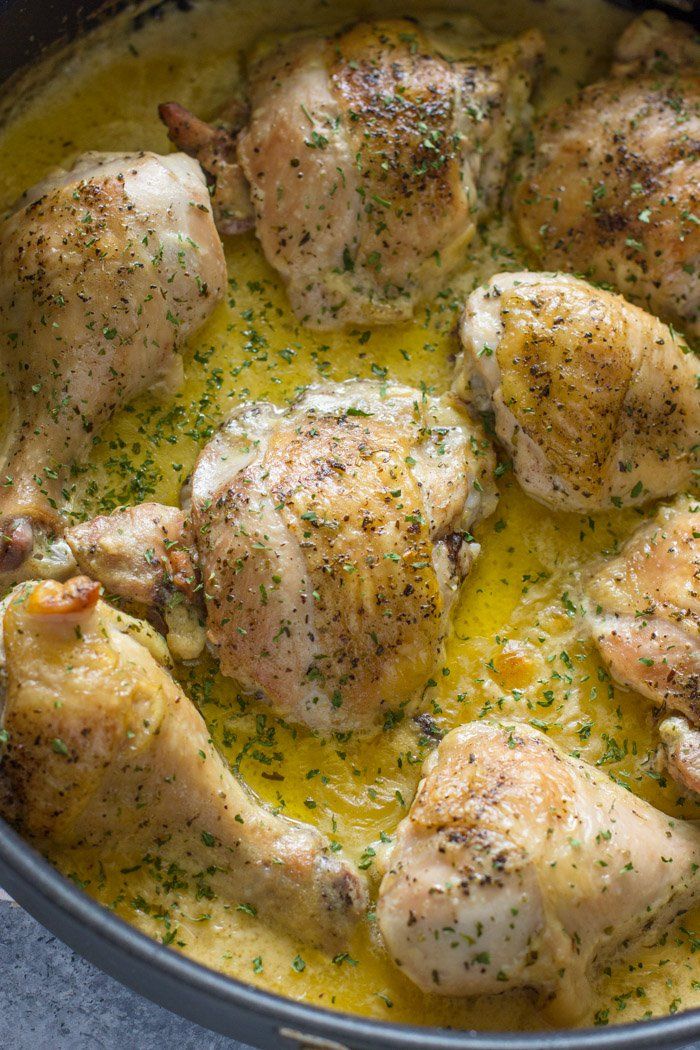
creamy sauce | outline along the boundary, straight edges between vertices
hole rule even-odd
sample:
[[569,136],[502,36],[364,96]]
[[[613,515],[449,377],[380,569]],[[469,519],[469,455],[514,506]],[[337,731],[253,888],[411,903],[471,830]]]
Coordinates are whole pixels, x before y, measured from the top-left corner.
[[[580,570],[593,559],[616,549],[642,517],[634,511],[592,517],[549,513],[522,494],[506,471],[500,481],[501,501],[495,516],[476,530],[484,552],[463,589],[445,662],[426,686],[423,705],[441,731],[488,714],[528,721],[667,813],[697,819],[700,807],[659,776],[649,758],[657,742],[646,702],[611,685],[585,639],[575,600]],[[463,275],[410,326],[314,334],[296,324],[281,286],[251,236],[228,240],[229,295],[188,349],[184,387],[171,404],[140,397],[97,438],[72,493],[76,519],[147,498],[174,503],[202,444],[235,404],[254,397],[283,403],[309,382],[381,375],[441,391],[449,385],[456,319],[463,294],[492,273],[524,265],[507,222],[496,222],[470,252]],[[267,4],[203,3],[188,13],[174,11],[136,31],[126,17],[65,54],[15,97],[0,138],[0,209],[51,168],[85,150],[168,150],[156,103],[174,98],[206,117],[241,83],[240,54],[261,32],[331,21],[332,4]],[[547,1027],[554,1021],[525,994],[462,1002],[423,995],[386,959],[371,914],[347,954],[331,959],[262,924],[239,900],[199,899],[178,881],[178,871],[144,863],[137,871],[103,870],[98,857],[73,855],[53,859],[92,894],[138,927],[214,968],[293,998],[387,1020],[461,1027],[523,1029]],[[218,676],[213,661],[179,669],[185,689],[200,707],[222,752],[266,802],[325,830],[377,885],[376,850],[408,810],[431,741],[406,717],[368,744],[345,739],[321,741],[302,729],[291,729]],[[626,1022],[700,1005],[700,976],[694,952],[700,948],[700,911],[696,910],[622,957],[599,978],[584,1024]],[[505,34],[539,25],[548,39],[548,69],[537,105],[546,108],[604,71],[612,44],[629,16],[599,0],[497,0],[488,7],[487,24]],[[420,10],[415,3],[362,4],[362,13]]]

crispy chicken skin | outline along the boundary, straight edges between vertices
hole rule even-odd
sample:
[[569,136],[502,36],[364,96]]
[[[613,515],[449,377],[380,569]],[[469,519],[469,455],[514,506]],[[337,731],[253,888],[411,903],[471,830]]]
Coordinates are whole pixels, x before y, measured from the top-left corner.
[[700,500],[683,496],[670,506],[662,507],[653,520],[638,530],[618,555],[598,569],[587,584],[587,616],[592,636],[613,678],[622,685],[634,690],[658,707],[663,720],[660,730],[669,772],[686,787],[700,792],[700,581]]
[[106,862],[140,857],[154,848],[193,877],[204,868],[211,874],[211,885],[221,897],[254,904],[261,916],[298,936],[331,951],[343,947],[366,902],[361,880],[344,859],[331,851],[327,839],[314,828],[272,813],[237,779],[215,749],[204,720],[163,665],[143,643],[144,626],[100,601],[98,584],[83,576],[66,581],[20,584],[11,597],[4,616],[4,700],[2,724],[9,738],[0,768],[0,802],[19,830],[44,850],[94,848]]
[[456,364],[454,388],[477,412],[494,412],[496,436],[511,456],[518,481],[529,495],[555,509],[586,512],[639,504],[680,491],[690,483],[697,463],[700,434],[700,401],[696,385],[697,362],[685,343],[672,329],[619,296],[568,275],[526,272],[496,275],[468,298],[459,328],[463,350]]
[[[351,323],[390,323],[409,319],[417,302],[434,294],[459,264],[478,224],[498,203],[514,144],[527,122],[533,79],[543,56],[544,41],[537,30],[503,43],[486,43],[484,31],[471,19],[466,29],[447,25],[430,28],[407,19],[360,23],[327,37],[305,33],[286,38],[271,48],[261,48],[248,67],[250,118],[237,138],[237,158],[252,195],[257,233],[267,258],[284,279],[294,312],[306,325],[329,329]],[[198,135],[193,149],[190,114],[170,104],[160,108],[175,143],[211,165],[206,154],[216,128]]]
[[287,411],[262,402],[237,411],[199,456],[192,478],[192,515],[204,590],[208,638],[219,657],[223,672],[262,692],[279,714],[315,729],[376,731],[387,710],[419,693],[441,655],[452,603],[479,549],[467,530],[496,506],[493,452],[478,426],[472,426],[455,398],[426,396],[418,390],[389,383],[351,381],[311,388]]
[[590,1002],[589,979],[617,949],[686,910],[699,895],[700,832],[694,827],[670,818],[615,784],[602,772],[567,754],[530,726],[475,722],[451,731],[424,764],[424,776],[408,816],[400,823],[379,894],[377,917],[390,958],[425,992],[456,996],[492,994],[525,987],[552,1001],[549,1009],[557,1023],[576,1021]]
[[0,366],[10,391],[12,416],[5,452],[0,491],[0,571],[27,575],[37,570],[30,557],[37,534],[61,532],[62,491],[68,466],[85,454],[92,437],[115,411],[143,390],[172,390],[179,385],[183,368],[177,351],[190,334],[203,323],[222,294],[226,279],[223,251],[213,221],[207,190],[199,166],[184,154],[161,157],[151,153],[130,154],[85,154],[70,171],[60,170],[27,192],[0,228]]
[[[534,148],[523,169],[514,197],[515,217],[522,239],[541,267],[570,270],[611,285],[633,301],[682,331],[693,342],[700,340],[700,150],[700,73],[697,38],[690,27],[667,22],[664,32],[648,30],[660,16],[645,15],[624,33],[619,44],[617,70],[631,75],[613,77],[587,87],[571,101],[543,116],[535,129]],[[660,64],[660,53],[665,50],[670,58]]]

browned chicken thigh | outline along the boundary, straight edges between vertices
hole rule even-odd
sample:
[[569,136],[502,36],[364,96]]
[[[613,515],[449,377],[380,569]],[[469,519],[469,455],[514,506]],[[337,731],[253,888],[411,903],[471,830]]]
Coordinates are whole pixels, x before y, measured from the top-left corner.
[[[179,511],[146,504],[71,528],[66,536],[80,568],[100,579],[110,591],[162,609],[178,654],[192,640],[192,621],[181,618],[182,598],[203,597],[207,637],[225,673],[265,697],[279,715],[318,730],[376,732],[388,712],[417,698],[440,658],[458,590],[480,549],[468,530],[495,508],[494,459],[490,443],[451,395],[428,396],[413,388],[368,380],[311,387],[288,409],[279,409],[267,402],[248,404],[236,411],[198,457],[191,481],[191,528]],[[165,522],[174,540],[164,544]]]
[[210,313],[222,293],[226,279],[222,247],[213,222],[208,194],[199,166],[182,153],[163,158],[153,154],[84,154],[70,171],[58,171],[27,192],[0,228],[0,365],[10,393],[11,414],[0,487],[0,571],[24,575],[52,573],[49,556],[39,568],[28,556],[42,557],[41,538],[61,531],[66,477],[71,464],[85,454],[91,440],[113,412],[143,390],[170,391],[181,382],[182,366],[177,350]]
[[[175,144],[199,157],[216,182],[215,197],[240,194],[222,184],[221,163],[229,164],[223,177],[240,186],[241,170],[250,188],[258,238],[269,261],[283,276],[294,311],[305,324],[328,329],[348,323],[387,323],[410,319],[416,302],[433,294],[459,264],[478,224],[498,203],[514,143],[527,123],[533,78],[545,48],[541,35],[533,30],[512,41],[493,43],[472,19],[467,28],[397,19],[362,23],[325,38],[308,32],[287,38],[270,49],[261,48],[248,67],[250,117],[237,139],[237,167],[231,167],[232,150],[220,137],[221,129],[208,128],[173,103],[160,107]],[[237,204],[230,215],[235,226],[245,220]],[[213,141],[219,141],[218,156],[212,161]]]
[[317,829],[269,811],[231,771],[215,748],[203,718],[167,670],[167,650],[155,632],[99,600],[99,585],[84,576],[64,582],[21,583],[7,601],[3,619],[4,657],[2,725],[7,741],[0,765],[0,808],[43,851],[60,852],[68,865],[71,851],[92,850],[105,864],[130,865],[152,850],[179,869],[179,880],[193,884],[205,872],[210,890],[225,900],[243,901],[294,935],[331,951],[342,949],[366,904],[362,879]]
[[515,216],[523,240],[543,268],[571,270],[615,287],[622,294],[680,330],[693,342],[700,340],[700,75],[698,41],[690,27],[676,25],[660,15],[645,16],[626,30],[619,44],[615,71],[622,74],[589,86],[571,101],[545,115],[535,129],[534,146],[515,194]]
[[419,695],[442,653],[452,605],[479,549],[468,530],[496,506],[491,445],[450,396],[423,396],[418,390],[393,384],[352,381],[311,388],[285,412],[267,404],[250,405],[234,415],[199,457],[192,479],[192,514],[204,587],[208,638],[219,656],[223,672],[264,693],[278,713],[318,729],[377,731],[387,711]]
[[593,638],[612,676],[622,685],[639,693],[659,710],[663,754],[670,772],[684,786],[700,793],[700,500],[683,496],[672,505],[661,509],[653,520],[636,532],[620,553],[597,571],[587,585],[588,618]]
[[498,274],[468,297],[459,329],[464,351],[456,362],[454,388],[477,412],[493,412],[496,435],[511,457],[517,480],[531,496],[554,509],[589,511],[640,504],[684,490],[692,480],[700,449],[700,399],[698,395],[696,358],[674,330],[623,298],[567,274],[524,272]]

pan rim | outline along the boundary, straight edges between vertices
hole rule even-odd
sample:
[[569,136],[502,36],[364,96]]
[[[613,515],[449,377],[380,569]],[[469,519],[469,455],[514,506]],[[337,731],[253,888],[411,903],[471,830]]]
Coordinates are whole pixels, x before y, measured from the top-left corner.
[[[644,1021],[580,1029],[544,1029],[527,1032],[452,1030],[368,1018],[289,999],[212,969],[156,941],[115,914],[75,885],[0,818],[0,881],[19,904],[56,935],[97,966],[146,997],[206,1027],[231,1036],[231,1027],[209,1023],[203,1010],[189,1010],[187,1002],[164,1003],[156,990],[136,983],[137,970],[133,971],[134,982],[113,960],[136,963],[178,987],[188,989],[211,1007],[216,1004],[228,1011],[242,1010],[273,1022],[282,1036],[307,1035],[335,1041],[340,1048],[349,1039],[353,1045],[381,1046],[391,1050],[454,1050],[459,1047],[471,1050],[546,1050],[655,1050],[661,1046],[682,1046],[700,1037],[700,1008]],[[86,932],[93,950],[84,945]]]

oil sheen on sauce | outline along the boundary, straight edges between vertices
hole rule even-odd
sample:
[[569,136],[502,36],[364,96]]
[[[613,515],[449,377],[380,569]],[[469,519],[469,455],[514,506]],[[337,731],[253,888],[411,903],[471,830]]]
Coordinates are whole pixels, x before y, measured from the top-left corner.
[[[698,818],[700,808],[659,776],[648,759],[655,742],[646,703],[612,686],[586,643],[573,597],[582,565],[616,549],[641,519],[635,511],[585,516],[549,513],[523,495],[506,472],[500,480],[501,501],[495,515],[476,531],[484,552],[463,589],[444,665],[426,685],[423,706],[441,730],[490,714],[530,722],[662,810],[680,817]],[[76,519],[148,498],[175,503],[197,452],[223,418],[241,400],[264,397],[283,404],[309,382],[380,376],[441,391],[449,385],[456,319],[464,294],[494,272],[525,265],[506,220],[496,220],[472,246],[462,275],[408,326],[313,334],[296,323],[279,281],[265,262],[253,235],[227,241],[229,294],[186,353],[186,383],[170,404],[143,397],[124,410],[94,443],[84,469],[75,481],[72,506]],[[174,9],[135,24],[127,15],[36,71],[1,103],[6,115],[0,133],[0,209],[53,167],[86,150],[170,149],[155,110],[158,102],[174,98],[207,117],[241,84],[241,55],[259,34],[333,22],[338,9],[326,1],[247,3],[206,0],[187,12]],[[262,924],[240,901],[198,898],[176,867],[159,866],[157,855],[133,870],[104,870],[97,856],[52,859],[94,896],[147,933],[212,967],[297,1000],[392,1021],[470,1028],[545,1029],[554,1022],[524,994],[463,1002],[420,993],[384,956],[371,915],[347,953],[331,959]],[[228,760],[267,803],[324,829],[377,885],[375,850],[408,811],[430,743],[410,719],[398,720],[367,745],[346,738],[324,741],[280,723],[262,704],[240,695],[235,683],[219,678],[214,663],[206,659],[178,672]],[[700,1005],[700,911],[696,910],[611,964],[599,979],[584,1024],[627,1022]],[[506,35],[537,24],[548,38],[548,67],[537,105],[546,108],[604,72],[612,45],[629,16],[599,0],[493,0],[485,17],[487,26]],[[420,4],[369,1],[362,12],[420,12]],[[441,9],[481,13],[474,0]],[[343,18],[350,18],[357,3],[343,3]]]

